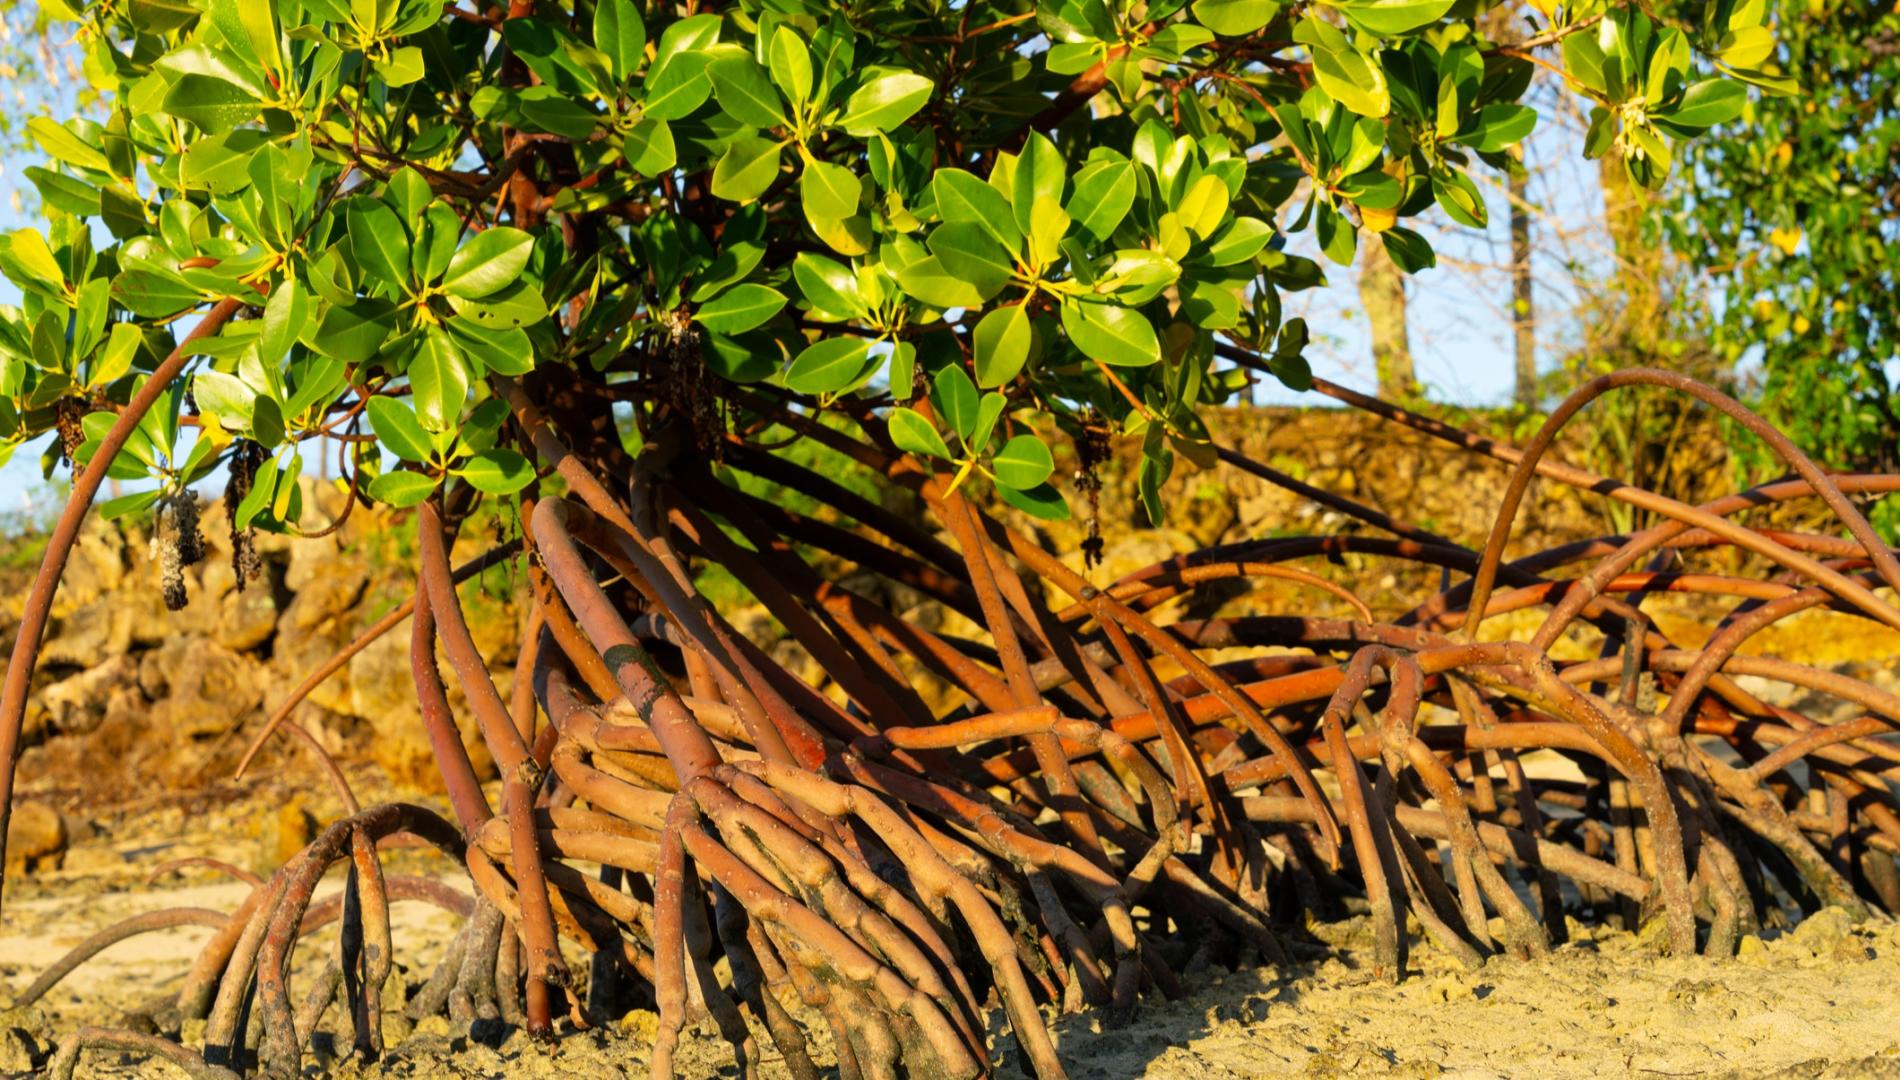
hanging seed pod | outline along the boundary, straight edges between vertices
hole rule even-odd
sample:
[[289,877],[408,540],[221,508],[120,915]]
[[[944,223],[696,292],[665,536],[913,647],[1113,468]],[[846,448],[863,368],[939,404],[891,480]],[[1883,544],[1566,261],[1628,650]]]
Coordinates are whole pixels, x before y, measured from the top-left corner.
[[159,564],[162,596],[168,611],[179,611],[188,604],[183,569],[204,559],[205,547],[199,524],[199,508],[196,494],[187,490],[163,497],[159,502],[156,524],[152,538],[153,556]]
[[241,591],[261,573],[261,562],[256,551],[254,529],[248,527],[240,529],[236,523],[237,509],[253,488],[256,473],[264,457],[263,447],[252,440],[241,440],[236,443],[229,467],[229,480],[223,496],[224,506],[230,530],[233,569],[237,588]]
[[1086,496],[1089,504],[1087,537],[1081,544],[1086,567],[1093,569],[1102,562],[1104,544],[1100,528],[1100,495],[1102,483],[1098,473],[1099,466],[1108,459],[1110,448],[1109,430],[1104,420],[1092,407],[1075,442],[1078,456],[1079,467],[1075,475],[1075,488]]
[[660,320],[662,340],[659,349],[661,397],[666,406],[688,424],[696,449],[716,461],[723,460],[724,435],[727,427],[723,400],[717,378],[706,364],[699,332],[690,322],[690,316],[682,309],[668,314]]
[[77,453],[85,441],[82,421],[86,411],[84,403],[78,398],[67,397],[59,400],[55,407],[55,425],[59,437],[63,461],[70,464],[75,462]]

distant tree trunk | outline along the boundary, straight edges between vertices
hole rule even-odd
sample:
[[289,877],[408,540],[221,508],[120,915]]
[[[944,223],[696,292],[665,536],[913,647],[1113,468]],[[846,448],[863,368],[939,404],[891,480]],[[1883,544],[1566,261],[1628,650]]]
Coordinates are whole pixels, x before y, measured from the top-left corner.
[[1370,236],[1362,243],[1358,284],[1360,295],[1368,318],[1379,396],[1389,400],[1411,397],[1418,392],[1413,360],[1409,347],[1403,274],[1390,258],[1382,242]]
[[1613,286],[1623,299],[1622,328],[1624,340],[1637,345],[1646,345],[1653,340],[1662,306],[1660,286],[1662,255],[1660,250],[1646,242],[1642,234],[1644,207],[1641,194],[1630,182],[1620,157],[1615,154],[1607,154],[1599,161],[1599,175],[1605,203],[1605,221],[1618,263]]
[[1514,398],[1519,405],[1529,408],[1536,406],[1539,397],[1531,261],[1531,221],[1527,196],[1528,174],[1522,169],[1521,165],[1508,175],[1512,270],[1512,319],[1514,333],[1516,385]]

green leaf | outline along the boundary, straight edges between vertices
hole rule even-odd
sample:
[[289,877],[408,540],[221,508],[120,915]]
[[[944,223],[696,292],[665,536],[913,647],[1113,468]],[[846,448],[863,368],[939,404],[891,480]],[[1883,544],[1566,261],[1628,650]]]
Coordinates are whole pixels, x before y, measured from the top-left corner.
[[533,239],[528,233],[511,227],[497,226],[478,233],[451,258],[442,282],[444,290],[451,295],[471,299],[485,298],[517,280],[532,253]]
[[76,167],[108,173],[113,171],[104,153],[89,144],[65,126],[48,117],[38,116],[27,121],[26,130],[43,151],[57,160]]
[[632,0],[597,0],[594,15],[594,44],[608,57],[614,76],[622,82],[627,82],[642,63],[646,39],[646,31],[638,8]]
[[1146,366],[1160,361],[1160,346],[1152,324],[1139,311],[1107,303],[1067,300],[1061,306],[1061,321],[1071,340],[1084,355],[1108,365],[1131,367]]
[[332,305],[325,309],[315,331],[308,336],[307,342],[314,351],[343,361],[348,364],[362,364],[375,355],[397,323],[397,310],[391,302],[363,297],[350,306]]
[[703,356],[707,366],[722,378],[735,383],[755,383],[768,379],[777,372],[782,361],[783,347],[767,333],[753,333],[736,338],[714,333],[708,334]]
[[1306,392],[1312,388],[1312,375],[1310,365],[1303,355],[1296,353],[1289,354],[1276,354],[1269,359],[1269,369],[1285,386],[1297,392]]
[[970,223],[982,226],[1010,253],[1021,252],[1023,238],[1022,231],[1017,227],[1010,204],[996,189],[968,172],[958,168],[943,168],[937,170],[931,183],[940,219],[946,223]]
[[836,125],[852,135],[865,136],[888,131],[909,119],[929,98],[935,87],[931,80],[910,72],[898,71],[882,75],[867,82],[851,95]]
[[66,319],[63,309],[48,309],[33,323],[32,348],[34,363],[47,372],[69,373],[68,352],[65,334]]
[[666,120],[681,119],[696,111],[711,94],[712,88],[708,73],[709,57],[702,53],[683,53],[656,75],[651,66],[646,77],[646,93],[643,110],[645,117]]
[[461,221],[454,209],[444,202],[429,203],[426,196],[419,201],[426,209],[412,212],[412,220],[419,218],[416,241],[412,246],[411,259],[411,270],[415,279],[421,281],[435,281],[443,275],[455,253],[461,230]]
[[1396,179],[1379,170],[1369,169],[1343,179],[1338,183],[1338,191],[1363,210],[1389,210],[1396,211],[1404,200],[1405,191]]
[[933,400],[945,424],[962,439],[968,440],[975,432],[979,409],[979,396],[977,388],[960,364],[952,363],[938,372],[933,381]]
[[1133,203],[1138,186],[1136,166],[1130,160],[1096,163],[1086,167],[1078,174],[1067,208],[1073,222],[1098,243],[1105,243],[1125,218]]
[[192,141],[179,159],[179,179],[188,188],[206,190],[223,195],[247,186],[250,182],[248,167],[259,149],[268,140],[265,133],[248,129],[242,129],[225,134]]
[[1394,263],[1407,273],[1415,273],[1437,266],[1435,253],[1423,236],[1409,229],[1394,227],[1380,234],[1386,250]]
[[450,295],[450,305],[460,315],[486,330],[501,330],[538,324],[548,317],[547,306],[537,285],[525,280],[518,280],[496,292],[479,299],[471,299]]
[[907,407],[899,407],[892,411],[889,421],[889,433],[892,441],[899,449],[909,453],[950,461],[954,459],[949,448],[935,427],[922,415]]
[[801,107],[811,100],[813,85],[813,73],[810,52],[802,38],[788,26],[781,25],[772,36],[769,48],[770,73],[773,81],[784,96],[796,108]]
[[407,405],[388,396],[378,395],[370,398],[367,409],[372,427],[382,445],[402,460],[415,463],[423,463],[429,460],[432,440],[418,421],[415,412]]
[[[126,267],[114,281],[114,299],[136,315],[154,318],[170,316],[196,305],[201,299],[198,289],[174,270],[130,258]],[[32,285],[15,277],[16,282],[29,291],[35,291]],[[6,261],[0,256],[0,267],[4,267]]]
[[303,416],[314,406],[329,399],[345,382],[346,366],[336,359],[314,355],[302,356],[290,366],[296,381],[296,389],[286,405],[286,412],[292,416]]
[[200,0],[228,46],[244,55],[250,62],[275,71],[281,62],[278,53],[278,33],[272,5],[256,3],[249,0]]
[[787,302],[787,298],[777,290],[760,284],[740,284],[699,308],[692,318],[709,329],[723,334],[738,334],[761,325],[778,313]]
[[1450,11],[1457,0],[1340,0],[1337,5],[1353,22],[1377,35],[1394,36],[1409,33],[1436,22]]
[[1348,49],[1330,49],[1314,46],[1314,72],[1321,89],[1352,112],[1374,118],[1382,118],[1390,112],[1390,98],[1382,70],[1361,53]]
[[1030,265],[1039,271],[1059,261],[1062,254],[1062,244],[1069,231],[1072,219],[1052,197],[1040,196],[1032,209],[1027,239]]
[[519,491],[534,479],[534,470],[530,462],[518,452],[504,448],[490,448],[478,452],[452,471],[478,490],[491,495],[509,495]]
[[909,341],[899,341],[893,350],[889,363],[888,382],[895,400],[908,401],[915,393],[916,359],[917,347]]
[[837,393],[848,389],[866,377],[871,341],[853,336],[840,336],[821,340],[803,350],[793,361],[786,373],[786,385],[796,392],[817,395]]
[[1189,275],[1179,282],[1180,305],[1178,311],[1180,316],[1205,329],[1231,329],[1238,324],[1241,302],[1238,288],[1246,282]]
[[281,407],[275,399],[263,393],[253,397],[250,415],[250,429],[254,440],[267,447],[276,446],[283,441],[287,433]]
[[193,73],[180,76],[168,92],[161,107],[164,112],[193,124],[210,135],[228,131],[255,118],[261,109],[262,102],[246,88],[213,76]]
[[412,471],[398,470],[375,477],[368,486],[368,494],[376,500],[397,509],[412,507],[424,501],[433,493],[437,485],[436,479]]
[[718,198],[741,203],[748,203],[760,197],[778,177],[780,172],[780,152],[785,144],[756,136],[746,136],[735,140],[721,157],[715,168],[712,181],[712,192]]
[[800,183],[800,191],[805,211],[812,218],[833,220],[848,218],[857,212],[862,192],[859,178],[846,167],[807,157]]
[[1352,266],[1356,251],[1357,233],[1351,219],[1327,206],[1321,205],[1315,224],[1315,234],[1323,253],[1340,266]]
[[143,333],[136,324],[125,322],[113,323],[107,343],[99,358],[94,361],[88,380],[89,387],[104,387],[129,372],[134,358],[143,339]]
[[676,141],[668,123],[649,114],[626,132],[623,138],[623,150],[628,166],[641,175],[649,177],[659,177],[672,170],[678,161]]
[[1731,67],[1746,69],[1756,69],[1775,52],[1775,40],[1773,32],[1763,26],[1749,26],[1736,29],[1722,36],[1717,46],[1717,57],[1722,63]]
[[793,261],[793,277],[811,308],[810,316],[817,321],[838,322],[862,316],[864,308],[856,277],[846,267],[827,257],[802,251]]
[[749,276],[763,258],[766,250],[761,242],[737,239],[729,225],[719,255],[710,266],[697,276],[689,298],[702,304]]
[[1273,229],[1265,222],[1255,218],[1240,217],[1235,219],[1208,240],[1203,257],[1207,264],[1216,267],[1227,266],[1251,259],[1266,247],[1273,234]]
[[717,42],[721,32],[723,17],[719,14],[701,14],[682,19],[669,25],[662,33],[655,50],[655,55],[647,75],[649,82],[668,71],[674,64],[695,56],[706,57],[705,49]]
[[1032,489],[1044,483],[1053,472],[1054,462],[1050,451],[1039,438],[1030,434],[1020,434],[1011,438],[995,456],[992,465],[996,478],[1000,483],[1019,490]]
[[993,391],[983,394],[979,404],[975,430],[968,443],[971,447],[982,448],[987,446],[994,432],[995,425],[1008,405],[1008,400],[1004,394]]
[[313,312],[307,296],[295,278],[291,277],[273,291],[265,307],[262,333],[259,338],[259,355],[267,363],[275,364],[287,353],[292,345],[303,337]]
[[1021,371],[1027,361],[1035,336],[1025,304],[1018,303],[990,311],[980,320],[973,333],[973,343],[977,384],[986,388],[1007,384]]
[[[100,216],[102,212],[102,194],[100,190],[87,183],[48,169],[30,165],[23,172],[34,184],[45,204],[67,213],[82,217]],[[142,228],[144,224],[141,214],[138,223]]]
[[1762,90],[1766,93],[1775,96],[1793,96],[1799,94],[1802,88],[1799,80],[1792,76],[1753,70],[1722,68],[1725,74]]
[[528,86],[515,92],[521,115],[526,129],[559,135],[569,139],[580,140],[590,137],[600,122],[601,115],[553,86]]
[[1198,237],[1205,238],[1215,231],[1227,213],[1230,203],[1230,194],[1224,181],[1211,173],[1199,178],[1182,196],[1174,210],[1180,223]]
[[[248,528],[258,515],[271,505],[280,474],[275,464],[267,464],[256,470],[251,489],[241,501],[233,517],[234,524],[240,529]],[[375,485],[373,481],[370,487],[373,493]],[[290,483],[295,486],[293,479]]]
[[1280,4],[1275,0],[1196,0],[1191,6],[1192,14],[1200,24],[1222,36],[1244,36],[1262,28],[1279,12]]
[[408,290],[411,262],[409,240],[405,228],[388,206],[375,199],[360,197],[349,200],[346,215],[347,227],[355,260],[366,274],[389,287],[392,296],[399,296]]
[[997,495],[1011,506],[1038,519],[1053,521],[1067,520],[1071,514],[1065,499],[1057,489],[1045,482],[1027,490],[1018,489],[999,484],[996,488]]
[[1030,135],[1014,168],[1011,186],[1011,208],[1014,222],[1019,232],[1027,237],[1033,234],[1032,217],[1037,201],[1047,199],[1059,205],[1066,179],[1066,170],[1061,154],[1047,136],[1035,131]]
[[65,275],[46,240],[37,230],[28,228],[15,231],[0,239],[0,271],[24,290],[35,291],[59,300],[67,286]]
[[418,420],[427,431],[439,433],[453,429],[468,394],[468,377],[459,352],[445,332],[432,326],[424,334],[421,347],[410,363],[408,372]]
[[134,28],[144,33],[156,35],[163,34],[188,26],[200,17],[200,10],[186,0],[130,0],[126,11]]
[[444,328],[462,354],[465,361],[493,373],[514,377],[526,374],[534,368],[534,351],[532,341],[525,331],[512,327],[486,329],[463,316],[447,319]]
[[279,521],[289,521],[293,518],[292,508],[299,495],[297,479],[301,476],[302,460],[299,453],[291,452],[284,468],[284,478],[280,481],[272,502],[272,517]]
[[1683,128],[1704,129],[1735,120],[1740,116],[1747,99],[1746,87],[1740,83],[1725,79],[1706,79],[1693,84],[1684,91],[1680,103],[1673,110],[1657,114],[1661,118]]
[[996,242],[990,232],[982,226],[966,222],[957,222],[939,226],[929,237],[927,245],[945,271],[967,283],[984,301],[993,296],[1008,283],[1013,269],[1010,257]]
[[421,49],[414,46],[405,46],[391,51],[389,58],[377,63],[376,71],[390,88],[400,88],[420,81],[425,73],[424,57]]
[[109,521],[143,510],[155,504],[162,494],[162,490],[154,489],[121,496],[98,504],[98,514],[102,520]]
[[1140,496],[1151,524],[1158,526],[1165,521],[1165,508],[1160,498],[1160,489],[1166,482],[1172,470],[1173,454],[1164,448],[1152,451],[1145,451],[1138,473],[1138,487]]
[[[232,375],[212,370],[201,370],[192,375],[192,393],[200,409],[214,413],[228,430],[247,430],[251,427],[255,401],[259,395],[241,380]],[[133,324],[121,324],[129,327]]]
[[1600,94],[1607,94],[1609,89],[1604,67],[1606,58],[1596,35],[1591,33],[1573,33],[1564,37],[1561,47],[1567,73],[1586,88]]
[[498,439],[501,425],[506,422],[511,413],[506,402],[498,398],[490,398],[471,410],[462,425],[452,452],[456,456],[474,454],[494,447]]
[[747,54],[724,55],[712,61],[708,68],[714,95],[727,114],[744,124],[756,127],[769,128],[785,125],[783,103],[763,68]]
[[948,309],[980,307],[986,299],[972,284],[947,269],[934,254],[897,269],[894,273],[900,287],[912,297],[932,306]]
[[1430,181],[1436,202],[1455,221],[1468,227],[1481,229],[1485,227],[1488,214],[1486,205],[1472,181],[1463,173],[1453,170],[1446,170],[1440,174],[1434,174]]
[[1473,120],[1469,128],[1458,135],[1456,141],[1469,145],[1481,152],[1499,152],[1519,142],[1530,134],[1537,122],[1537,112],[1527,105],[1486,105]]

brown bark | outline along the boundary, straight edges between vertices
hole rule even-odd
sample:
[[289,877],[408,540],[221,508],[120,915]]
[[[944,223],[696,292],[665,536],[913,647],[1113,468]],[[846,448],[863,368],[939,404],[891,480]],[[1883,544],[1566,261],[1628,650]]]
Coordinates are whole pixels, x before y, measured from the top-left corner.
[[1599,172],[1605,207],[1605,224],[1611,238],[1618,266],[1613,287],[1622,298],[1621,327],[1625,340],[1638,346],[1651,339],[1662,308],[1660,282],[1662,270],[1662,252],[1643,237],[1644,195],[1630,181],[1620,156],[1608,154],[1599,161]]
[[1523,407],[1534,407],[1538,400],[1535,320],[1534,322],[1530,207],[1527,198],[1527,174],[1520,163],[1508,174],[1507,185],[1509,195],[1512,272],[1512,298],[1511,317],[1514,331],[1515,387],[1514,400]]

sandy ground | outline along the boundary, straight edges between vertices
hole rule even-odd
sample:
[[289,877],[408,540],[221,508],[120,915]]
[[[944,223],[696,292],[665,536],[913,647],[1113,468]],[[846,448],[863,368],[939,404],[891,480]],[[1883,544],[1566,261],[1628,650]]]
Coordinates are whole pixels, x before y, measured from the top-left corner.
[[[1900,924],[1851,924],[1838,912],[1824,912],[1788,933],[1746,941],[1738,958],[1661,957],[1651,936],[1575,928],[1574,940],[1544,958],[1496,958],[1468,973],[1416,938],[1406,979],[1395,985],[1371,975],[1362,920],[1311,927],[1313,960],[1285,969],[1189,965],[1186,1001],[1146,1000],[1131,1027],[1105,1031],[1099,1012],[1057,1018],[1052,1025],[1059,1053],[1075,1080],[1146,1076],[1184,1080],[1281,1077],[1743,1077],[1900,1076]],[[0,928],[0,995],[10,1000],[35,974],[91,932],[134,913],[176,906],[233,909],[248,887],[204,870],[188,870],[146,887],[143,878],[166,860],[211,853],[258,870],[273,842],[269,821],[284,797],[265,783],[228,811],[199,804],[143,807],[102,822],[102,832],[75,845],[62,870],[10,887]],[[306,1056],[306,1076],[557,1078],[645,1076],[654,1017],[638,1010],[607,1029],[570,1032],[550,1050],[491,1024],[459,1032],[441,1019],[391,1023],[392,1052],[376,1064]],[[150,934],[119,944],[80,969],[32,1009],[0,1012],[0,1075],[25,1075],[58,1036],[82,1023],[120,1023],[127,1011],[175,990],[208,930],[190,928]],[[420,985],[455,927],[433,908],[407,902],[394,907],[399,970],[409,991]],[[682,1046],[679,1075],[692,1079],[740,1075],[709,1025]],[[79,1076],[176,1076],[170,1068],[104,1052],[83,1061]],[[454,867],[427,852],[395,851],[391,872],[433,874],[467,891]],[[1014,1042],[993,1017],[993,1059],[1000,1076],[1019,1077]],[[300,949],[303,975],[334,939],[321,934]],[[788,1076],[761,1031],[763,1077]],[[829,1063],[827,1037],[813,1030],[814,1059]],[[248,834],[257,838],[236,847],[222,837]],[[317,897],[341,886],[333,876]]]

